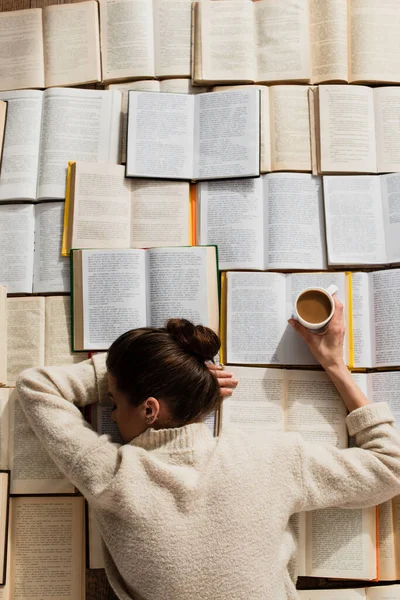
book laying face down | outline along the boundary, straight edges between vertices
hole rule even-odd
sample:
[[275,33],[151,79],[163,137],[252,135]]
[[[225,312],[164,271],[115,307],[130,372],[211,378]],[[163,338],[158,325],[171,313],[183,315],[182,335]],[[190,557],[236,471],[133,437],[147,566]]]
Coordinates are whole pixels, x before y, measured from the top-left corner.
[[119,335],[128,330],[145,326],[162,327],[168,318],[179,317],[207,325],[217,332],[219,315],[218,300],[218,270],[215,247],[180,247],[170,248],[111,250],[72,250],[73,288],[73,350],[106,350]]

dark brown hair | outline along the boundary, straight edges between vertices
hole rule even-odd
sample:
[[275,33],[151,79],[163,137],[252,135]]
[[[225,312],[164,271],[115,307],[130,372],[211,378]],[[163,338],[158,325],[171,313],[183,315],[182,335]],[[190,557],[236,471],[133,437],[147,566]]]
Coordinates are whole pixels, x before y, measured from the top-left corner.
[[142,328],[131,330],[121,335],[110,347],[106,362],[108,371],[116,378],[116,384],[119,391],[126,394],[131,404],[138,406],[150,396],[161,399],[167,403],[172,419],[171,426],[180,426],[193,421],[199,420],[218,407],[221,401],[219,385],[215,376],[211,373],[206,365],[206,361],[213,361],[220,347],[220,338],[210,329],[200,325],[196,325],[184,319],[169,319],[164,328]]

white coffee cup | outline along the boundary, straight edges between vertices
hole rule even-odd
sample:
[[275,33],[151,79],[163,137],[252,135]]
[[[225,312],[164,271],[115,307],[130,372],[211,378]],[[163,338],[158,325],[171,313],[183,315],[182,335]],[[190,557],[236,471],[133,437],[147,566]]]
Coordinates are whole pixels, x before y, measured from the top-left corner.
[[[333,316],[335,311],[335,303],[333,297],[334,294],[338,291],[338,287],[335,285],[331,285],[326,289],[319,287],[310,287],[303,290],[299,293],[297,297],[295,302],[293,318],[294,318],[301,324],[308,329],[316,332],[325,329],[329,322]],[[331,306],[331,310],[329,316],[324,320],[320,322],[314,323],[309,322],[302,318],[298,312],[297,307],[298,302],[302,295],[307,292],[311,292],[313,291],[320,292],[324,294],[329,300]]]

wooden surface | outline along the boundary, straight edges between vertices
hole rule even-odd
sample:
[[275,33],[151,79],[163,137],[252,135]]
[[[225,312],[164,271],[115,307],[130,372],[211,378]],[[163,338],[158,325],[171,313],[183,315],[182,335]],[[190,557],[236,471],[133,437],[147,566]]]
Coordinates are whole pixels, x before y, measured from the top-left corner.
[[[94,570],[86,569],[86,600],[118,600],[117,596],[113,592],[109,584],[106,576],[104,570]],[[322,579],[320,578],[309,578],[301,577],[298,582],[297,589],[310,589],[363,587],[373,585],[377,585],[366,582]],[[0,0],[0,12],[7,11],[31,8],[39,8],[55,4],[60,4],[83,1],[83,0]],[[77,87],[103,87],[102,86],[79,86]],[[391,583],[400,583],[400,582],[385,582],[383,585]]]

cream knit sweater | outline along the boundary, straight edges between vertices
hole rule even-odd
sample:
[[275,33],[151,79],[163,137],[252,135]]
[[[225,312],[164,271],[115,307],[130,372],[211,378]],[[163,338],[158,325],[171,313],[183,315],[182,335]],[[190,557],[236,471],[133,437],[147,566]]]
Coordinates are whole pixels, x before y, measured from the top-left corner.
[[121,446],[111,443],[106,435],[100,436],[87,424],[76,406],[105,400],[107,391],[105,355],[96,355],[90,360],[72,366],[29,369],[22,374],[17,383],[21,403],[32,427],[57,465],[85,496],[96,514],[104,541],[108,577],[120,600],[296,600],[295,540],[288,526],[289,516],[296,512],[335,506],[353,508],[376,505],[400,493],[400,439],[393,425],[393,416],[386,402],[356,409],[347,418],[349,433],[356,436],[358,448],[344,449],[307,443],[298,434],[272,433],[249,436],[234,430],[226,430],[217,438],[213,438],[204,424],[192,424],[179,428],[147,431],[128,444]]

